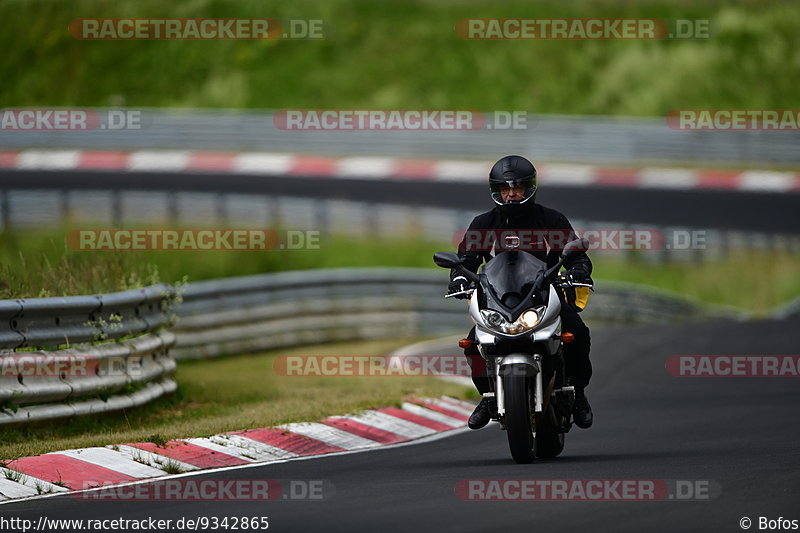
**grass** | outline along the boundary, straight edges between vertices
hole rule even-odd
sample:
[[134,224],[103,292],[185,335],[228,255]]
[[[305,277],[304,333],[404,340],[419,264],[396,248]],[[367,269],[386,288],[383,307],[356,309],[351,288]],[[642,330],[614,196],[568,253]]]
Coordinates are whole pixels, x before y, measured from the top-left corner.
[[[795,68],[800,41],[800,5],[778,0],[737,0],[620,2],[616,0],[537,1],[345,0],[195,0],[189,2],[86,0],[7,0],[0,4],[0,19],[13,21],[0,36],[0,49],[5,51],[0,68],[0,99],[4,106],[101,106],[105,105],[240,108],[450,109],[525,110],[536,113],[575,113],[661,116],[677,108],[795,108],[800,69]],[[72,19],[93,17],[124,18],[270,17],[324,19],[336,28],[326,40],[287,41],[264,40],[170,41],[83,41],[72,38],[66,29]],[[660,41],[619,40],[485,41],[460,39],[453,29],[459,19],[490,17],[529,18],[582,18],[601,17],[711,19],[712,38],[705,40]]]
[[655,265],[644,262],[640,256],[632,261],[604,260],[594,262],[594,278],[600,282],[596,285],[601,290],[603,280],[621,281],[651,286],[684,294],[707,303],[730,306],[763,314],[800,296],[800,254],[787,252],[764,252],[753,250],[733,251],[724,258],[704,262],[670,263]]
[[[472,393],[470,389],[428,377],[290,377],[277,375],[272,368],[278,351],[261,354],[237,356],[214,360],[181,362],[176,373],[179,389],[175,395],[157,400],[141,408],[122,413],[78,418],[68,421],[0,429],[0,458],[8,460],[20,457],[79,447],[100,446],[147,441],[162,445],[170,439],[205,436],[235,430],[273,426],[290,422],[318,420],[322,418],[381,406],[396,405],[403,399],[429,395],[448,395],[463,398]],[[386,353],[412,340],[393,340],[306,347],[280,351],[280,355],[376,355]],[[167,464],[158,468],[172,468]]]
[[168,474],[179,474],[185,471],[183,467],[178,463],[170,459],[169,459],[164,463],[159,463],[157,467],[163,470]]
[[[68,230],[34,230],[0,233],[0,299],[107,292],[162,282],[172,283],[289,270],[344,267],[434,267],[431,260],[433,251],[453,249],[453,243],[418,240],[410,236],[390,240],[339,236],[321,237],[320,250],[287,250],[264,252],[154,252],[82,252],[70,250],[64,245],[64,236]],[[602,280],[633,282],[682,293],[709,303],[735,306],[743,309],[766,312],[800,295],[800,255],[795,253],[743,249],[713,260],[666,263],[649,263],[643,254],[632,253],[623,259],[594,256],[594,277],[602,288]]]
[[0,299],[24,297],[42,297],[100,293],[157,284],[161,279],[156,264],[149,261],[142,261],[142,257],[123,253],[95,254],[76,253],[67,249],[63,232],[59,230],[0,231]]
[[21,472],[7,469],[3,472],[5,479],[18,483],[24,483],[28,477]]
[[291,270],[353,266],[431,266],[432,251],[451,245],[409,238],[399,240],[371,239],[352,237],[322,237],[319,250],[286,250],[261,252],[245,251],[180,252],[168,251],[91,252],[70,250],[64,242],[69,229],[38,229],[34,230],[0,232],[0,299],[100,293],[149,285],[160,281],[172,283],[232,276]]
[[[161,459],[154,457],[151,459],[143,453],[137,453],[132,456],[132,460],[143,465],[163,470],[166,474],[179,474],[185,472],[185,470],[180,463],[169,458],[165,459]],[[117,446],[111,446],[115,451],[119,451]]]

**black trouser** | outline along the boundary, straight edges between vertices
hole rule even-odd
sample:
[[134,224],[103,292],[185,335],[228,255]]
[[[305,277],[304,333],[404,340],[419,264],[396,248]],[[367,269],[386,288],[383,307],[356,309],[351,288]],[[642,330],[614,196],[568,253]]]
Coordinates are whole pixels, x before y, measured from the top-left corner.
[[[584,389],[588,384],[592,374],[592,366],[589,358],[590,346],[590,331],[577,312],[567,305],[561,305],[562,332],[569,332],[574,334],[574,342],[564,344],[565,374],[571,380],[576,389]],[[464,353],[469,360],[472,371],[472,379],[478,391],[482,394],[492,391],[489,378],[485,374],[485,365],[477,347],[474,343],[470,348],[465,349]],[[475,342],[475,327],[474,326],[466,337]]]

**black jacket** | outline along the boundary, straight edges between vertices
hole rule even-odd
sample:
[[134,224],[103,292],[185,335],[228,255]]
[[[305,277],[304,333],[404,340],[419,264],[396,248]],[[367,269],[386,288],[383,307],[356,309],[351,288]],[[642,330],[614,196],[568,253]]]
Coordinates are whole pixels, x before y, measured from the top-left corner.
[[[474,218],[458,247],[458,255],[465,259],[464,266],[475,273],[482,263],[491,259],[492,245],[497,250],[504,249],[503,230],[512,230],[521,237],[520,249],[526,251],[551,266],[557,263],[564,244],[578,238],[570,223],[562,213],[537,203],[515,206],[518,210],[512,218],[503,214],[502,208],[498,206],[487,212],[479,215]],[[576,269],[582,270],[587,277],[592,274],[592,263],[584,251],[564,266],[569,270]],[[451,271],[451,279],[458,275],[455,271]]]

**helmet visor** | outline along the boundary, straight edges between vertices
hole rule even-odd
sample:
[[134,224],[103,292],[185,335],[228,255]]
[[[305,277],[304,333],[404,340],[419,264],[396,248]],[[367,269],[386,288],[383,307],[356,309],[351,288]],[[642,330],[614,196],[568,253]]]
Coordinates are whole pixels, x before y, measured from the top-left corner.
[[504,181],[491,181],[490,186],[492,199],[499,205],[516,204],[524,203],[531,198],[535,194],[537,187],[535,177],[521,179]]

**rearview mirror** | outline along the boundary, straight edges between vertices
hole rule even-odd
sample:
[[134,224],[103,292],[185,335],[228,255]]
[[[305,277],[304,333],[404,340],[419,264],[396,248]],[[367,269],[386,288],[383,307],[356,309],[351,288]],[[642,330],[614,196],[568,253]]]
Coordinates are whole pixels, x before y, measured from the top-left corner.
[[433,257],[434,263],[438,266],[445,268],[456,268],[461,265],[462,261],[455,252],[436,252]]
[[572,241],[566,244],[563,250],[561,255],[562,259],[568,259],[588,250],[589,244],[589,240],[586,238],[581,238]]

